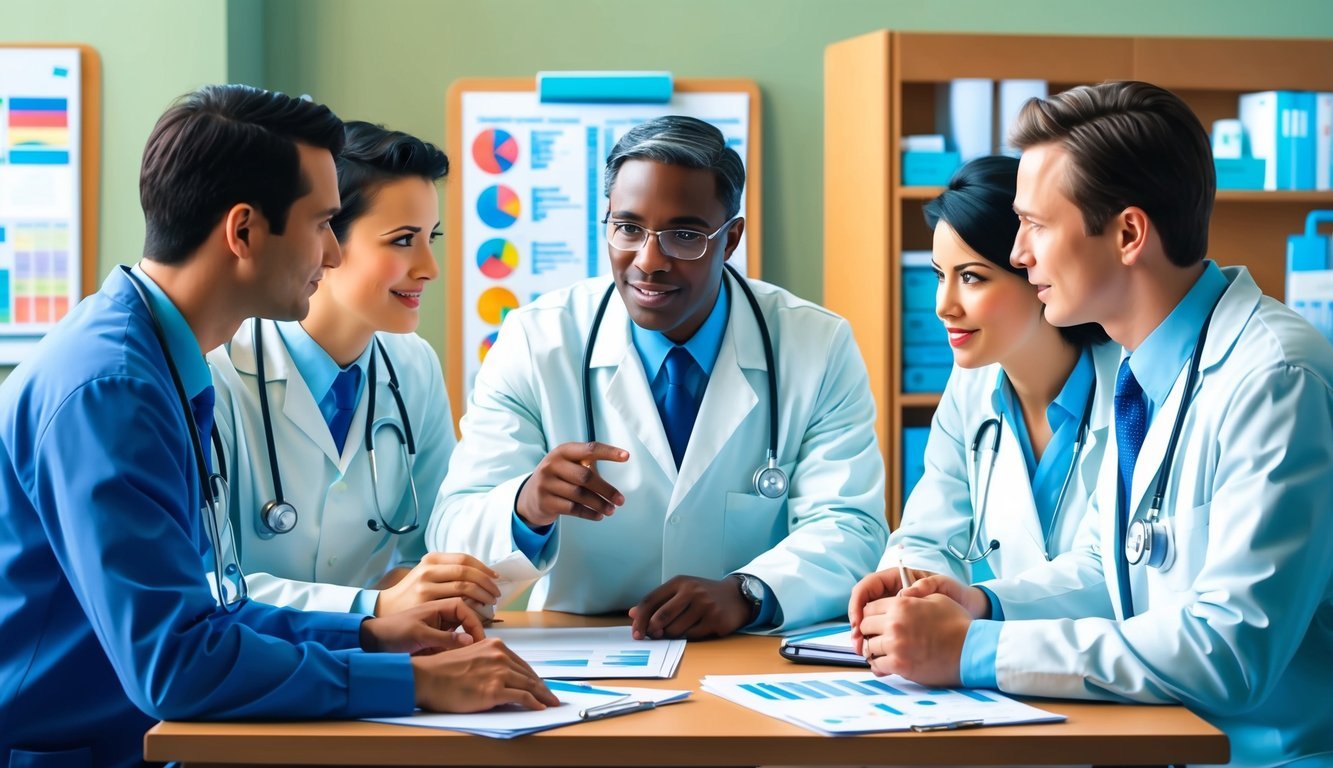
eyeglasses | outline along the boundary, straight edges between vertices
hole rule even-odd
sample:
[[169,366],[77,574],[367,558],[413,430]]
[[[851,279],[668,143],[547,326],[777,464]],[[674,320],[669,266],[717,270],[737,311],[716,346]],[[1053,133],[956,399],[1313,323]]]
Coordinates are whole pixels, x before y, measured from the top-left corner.
[[667,256],[675,259],[690,261],[700,259],[706,254],[709,244],[743,217],[738,215],[731,218],[710,235],[691,229],[654,230],[632,222],[610,220],[609,215],[601,222],[607,225],[606,238],[611,247],[624,251],[637,251],[645,247],[649,234],[656,235],[660,250]]

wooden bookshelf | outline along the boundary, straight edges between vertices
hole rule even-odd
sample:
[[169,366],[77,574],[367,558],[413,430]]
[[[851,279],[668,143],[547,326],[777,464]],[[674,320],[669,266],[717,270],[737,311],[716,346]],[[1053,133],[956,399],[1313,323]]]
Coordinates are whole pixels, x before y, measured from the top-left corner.
[[[1206,124],[1238,113],[1238,94],[1273,89],[1333,91],[1333,40],[1288,39],[1120,37],[913,33],[883,30],[832,44],[825,54],[824,303],[850,321],[865,359],[878,408],[877,429],[886,461],[889,523],[896,526],[902,505],[901,429],[928,425],[939,395],[903,393],[898,319],[901,315],[900,260],[903,250],[929,250],[932,237],[922,218],[922,206],[943,188],[901,185],[900,136],[935,132],[935,84],[958,78],[1045,79],[1052,94],[1076,85],[1122,79],[1146,80],[1177,92]],[[1302,230],[1306,213],[1313,208],[1333,208],[1333,192],[1220,191],[1210,227],[1210,257],[1224,265],[1246,264],[1265,293],[1283,298],[1286,236]]]

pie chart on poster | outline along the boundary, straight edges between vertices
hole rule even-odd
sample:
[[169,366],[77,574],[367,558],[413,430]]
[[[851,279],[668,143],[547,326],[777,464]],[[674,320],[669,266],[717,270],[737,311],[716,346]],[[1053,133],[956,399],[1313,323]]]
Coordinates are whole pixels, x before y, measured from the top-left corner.
[[476,206],[478,215],[484,224],[492,228],[500,229],[509,227],[516,221],[521,212],[521,202],[517,193],[509,187],[497,184],[485,189],[478,198]]
[[481,342],[478,350],[479,362],[483,362],[498,336],[498,331],[487,335]]
[[506,288],[498,287],[493,287],[482,293],[478,300],[477,307],[478,315],[485,323],[495,326],[499,326],[508,312],[519,307],[519,302],[515,294]]
[[472,146],[472,154],[477,166],[487,173],[498,174],[505,172],[514,164],[518,156],[518,143],[512,135],[500,128],[489,128],[477,135]]
[[519,265],[519,255],[516,247],[513,243],[502,238],[493,238],[482,244],[477,253],[476,259],[477,267],[482,274],[492,279],[503,279],[509,276]]

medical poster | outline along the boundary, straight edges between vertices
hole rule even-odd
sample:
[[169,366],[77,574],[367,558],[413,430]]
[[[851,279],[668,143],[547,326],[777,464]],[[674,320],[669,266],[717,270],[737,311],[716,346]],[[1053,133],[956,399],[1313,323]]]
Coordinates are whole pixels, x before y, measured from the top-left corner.
[[75,49],[41,48],[0,48],[0,364],[15,364],[81,297],[82,256],[81,252],[80,127],[80,52]]
[[[465,399],[506,314],[541,294],[609,271],[604,225],[606,200],[601,193],[604,161],[617,140],[635,124],[666,114],[688,114],[715,124],[748,166],[749,95],[745,93],[678,93],[667,104],[541,104],[535,92],[523,92],[472,92],[462,94],[461,133],[463,156],[452,160],[462,171],[462,244],[463,382]],[[744,237],[730,261],[744,272],[746,266]]]

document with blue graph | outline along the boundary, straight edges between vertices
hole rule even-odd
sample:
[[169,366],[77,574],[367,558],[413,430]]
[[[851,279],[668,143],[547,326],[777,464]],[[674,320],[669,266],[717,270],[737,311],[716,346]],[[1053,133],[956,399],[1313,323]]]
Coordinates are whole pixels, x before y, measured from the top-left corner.
[[628,678],[672,678],[675,674],[686,644],[686,640],[634,640],[628,626],[611,627],[541,628],[487,628],[487,636],[499,638],[531,666],[542,678],[585,679]]
[[879,678],[869,673],[834,672],[803,674],[708,676],[702,679],[703,690],[761,713],[827,735],[848,735],[872,732],[914,730],[941,730],[957,728],[1064,721],[1064,716],[1037,709],[990,690],[928,688],[895,676]]

